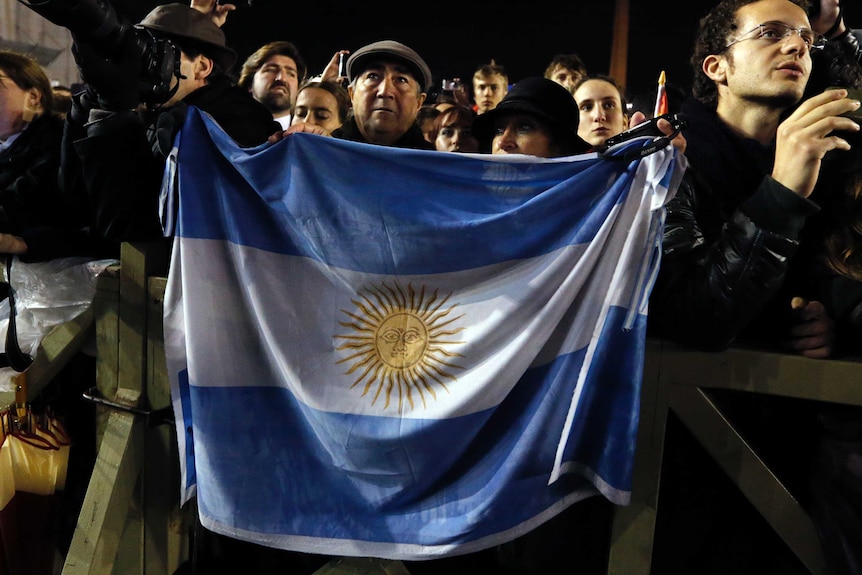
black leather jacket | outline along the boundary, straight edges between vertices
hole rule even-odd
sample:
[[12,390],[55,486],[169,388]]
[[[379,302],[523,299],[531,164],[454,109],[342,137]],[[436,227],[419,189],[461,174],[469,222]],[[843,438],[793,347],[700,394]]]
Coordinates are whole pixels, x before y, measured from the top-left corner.
[[862,36],[862,30],[852,30],[848,28],[845,32],[836,37],[829,40],[832,43],[837,43],[848,56],[857,61],[862,62],[862,45],[860,45],[860,36]]
[[11,145],[0,153],[0,232],[22,237],[28,247],[28,252],[20,257],[21,261],[42,261],[59,257],[76,256],[113,256],[116,249],[89,232],[90,217],[83,205],[68,200],[61,192],[59,177],[63,120],[56,116],[42,115],[33,120]]
[[163,237],[159,214],[159,196],[166,158],[173,144],[174,137],[183,124],[188,106],[193,105],[210,114],[240,146],[249,147],[264,144],[268,137],[281,129],[267,109],[242,88],[224,83],[216,83],[199,88],[185,97],[183,101],[165,110],[143,115],[133,111],[109,113],[102,119],[90,123],[90,107],[83,93],[73,97],[72,112],[67,116],[63,157],[64,186],[69,195],[89,204],[98,232],[107,238],[117,241],[135,241],[159,239]]
[[686,154],[691,164],[676,195],[669,203],[663,238],[663,255],[658,278],[650,299],[649,324],[650,332],[698,349],[722,350],[743,334],[760,339],[758,332],[776,333],[784,327],[781,310],[790,310],[789,302],[776,301],[798,248],[800,235],[807,218],[819,210],[815,204],[798,196],[770,177],[773,150],[752,140],[741,138],[726,128],[715,113],[692,99],[682,106],[688,125],[684,133],[688,143]]
[[[392,147],[414,149],[435,150],[434,145],[425,140],[421,130],[418,126],[414,124],[409,129],[399,140],[392,144]],[[339,128],[332,132],[332,136],[336,138],[352,141],[367,143],[367,141],[359,130],[354,117],[350,115],[346,122]]]

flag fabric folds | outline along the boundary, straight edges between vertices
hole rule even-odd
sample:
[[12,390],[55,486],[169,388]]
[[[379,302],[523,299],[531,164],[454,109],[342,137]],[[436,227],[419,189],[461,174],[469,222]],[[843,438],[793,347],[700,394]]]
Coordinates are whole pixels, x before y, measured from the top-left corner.
[[273,547],[331,555],[418,559],[477,551],[520,536],[582,498],[599,494],[620,505],[629,502],[643,362],[647,296],[657,267],[663,206],[672,195],[684,169],[684,157],[668,148],[634,163],[602,160],[593,154],[550,160],[405,150],[300,134],[255,149],[240,149],[205,115],[191,108],[166,175],[165,211],[175,236],[165,303],[165,343],[181,458],[184,501],[196,495],[202,525],[216,532]]

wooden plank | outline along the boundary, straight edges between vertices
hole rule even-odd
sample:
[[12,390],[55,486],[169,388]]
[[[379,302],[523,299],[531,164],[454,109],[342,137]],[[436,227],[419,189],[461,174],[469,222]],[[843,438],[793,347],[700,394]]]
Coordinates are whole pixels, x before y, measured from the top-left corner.
[[119,290],[120,295],[119,306],[119,342],[118,387],[142,390],[145,376],[147,301],[146,285],[147,279],[147,261],[146,244],[123,243],[121,250],[121,263]]
[[[94,314],[92,308],[89,308],[73,319],[54,327],[44,336],[37,349],[33,363],[26,371],[27,377],[27,398],[29,402],[36,397],[51,380],[81,348],[88,337],[92,334]],[[0,391],[0,407],[5,407],[15,402],[15,391]]]
[[[143,244],[123,244],[121,250],[121,264],[116,282],[117,298],[106,295],[99,309],[100,326],[97,332],[97,346],[103,360],[98,369],[100,396],[132,411],[107,407],[107,418],[97,460],[63,572],[76,573],[143,573],[145,558],[145,490],[138,483],[145,457],[146,417],[138,413],[146,406],[145,381],[147,366],[147,278],[156,270],[163,271],[167,255],[163,241]],[[127,550],[118,560],[117,551],[121,548]]]
[[[862,370],[861,358],[814,360],[794,355],[755,349],[735,348],[721,352],[700,352],[669,343],[648,342],[631,505],[617,509],[614,520],[608,575],[647,575],[650,570],[660,485],[664,431],[668,410],[672,408],[758,511],[813,574],[825,573],[825,562],[814,525],[805,510],[739,434],[733,424],[709,398],[703,389],[731,389],[756,393],[862,406],[862,394],[858,394],[858,380]],[[649,385],[657,385],[658,392],[651,391]]]
[[670,406],[719,465],[813,575],[828,575],[827,569],[816,529],[808,514],[772,471],[757,455],[713,401],[700,389],[684,385],[673,388],[669,394]]
[[[102,397],[115,397],[118,385],[119,369],[119,283],[120,265],[109,267],[100,277],[94,302],[96,341],[96,380],[98,393]],[[98,406],[96,412],[96,420],[97,438],[101,438],[105,431],[110,413],[108,409]]]
[[[176,434],[173,426],[163,424],[149,430],[147,436],[147,457],[144,469],[143,498],[147,529],[144,535],[145,551],[145,574],[150,575],[161,575],[174,572],[189,556],[188,534],[194,523],[194,517],[179,507],[180,482]],[[162,316],[166,278],[154,277],[149,279],[148,297],[147,348],[147,394],[151,411],[171,407],[170,389],[165,360]]]
[[662,342],[655,340],[647,340],[639,418],[639,423],[634,467],[631,503],[625,506],[618,506],[614,512],[607,575],[649,575],[651,568],[664,440],[664,432],[667,416],[667,403],[666,388],[660,384]]
[[772,395],[841,403],[851,405],[862,405],[862,395],[858,390],[858,383],[862,370],[862,359],[858,358],[819,360],[805,358],[797,355],[752,349],[736,348],[719,353],[701,352],[690,350],[667,343],[664,349],[662,378],[669,384],[739,390]]
[[[149,307],[148,302],[148,278],[155,273],[163,273],[167,255],[164,242],[139,242],[135,243],[123,243],[121,247],[121,264],[119,280],[117,397],[137,396],[137,403],[129,406],[145,410],[150,409],[146,392],[148,331],[147,327]],[[116,567],[116,572],[125,574],[144,573],[147,561],[147,491],[145,479],[135,486],[131,499],[125,506],[125,527],[120,545],[125,549],[138,551],[123,554],[121,558],[122,564]],[[145,429],[142,447],[149,449],[150,431]],[[141,454],[143,464],[152,454],[145,452]]]
[[[96,463],[69,550],[62,571],[62,575],[102,575],[112,573],[122,535],[125,530],[128,510],[144,458],[143,444],[144,422],[141,416],[119,411],[112,411],[100,446]],[[137,403],[138,397],[117,398],[132,404]]]
[[148,314],[147,333],[148,343],[147,347],[148,351],[147,366],[148,375],[147,382],[147,394],[150,408],[154,410],[171,407],[170,387],[165,360],[163,328],[163,313],[164,297],[167,281],[164,277],[151,277],[149,281]]

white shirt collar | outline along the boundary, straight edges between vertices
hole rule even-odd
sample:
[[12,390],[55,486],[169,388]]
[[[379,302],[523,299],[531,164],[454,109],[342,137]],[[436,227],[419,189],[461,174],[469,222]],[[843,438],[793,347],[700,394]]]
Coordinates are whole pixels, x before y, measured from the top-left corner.
[[10,147],[15,141],[23,132],[23,131],[16,133],[11,136],[4,141],[0,139],[0,152],[4,151]]

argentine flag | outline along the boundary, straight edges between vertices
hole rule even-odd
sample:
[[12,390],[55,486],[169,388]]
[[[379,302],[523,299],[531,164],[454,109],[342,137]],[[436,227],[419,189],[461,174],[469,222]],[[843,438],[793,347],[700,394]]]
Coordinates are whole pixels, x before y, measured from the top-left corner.
[[657,267],[663,212],[684,170],[684,158],[669,147],[636,162],[610,161],[591,154],[551,160],[396,149],[300,133],[254,149],[239,149],[210,118],[193,108],[179,137],[175,160],[165,174],[177,209],[165,309],[165,341],[181,458],[184,502],[196,494],[201,522],[211,531],[273,547],[320,554],[416,560],[477,551],[521,536],[582,498],[598,495],[620,505],[629,503],[644,354],[646,303]]

